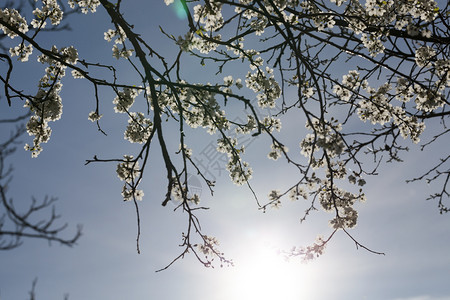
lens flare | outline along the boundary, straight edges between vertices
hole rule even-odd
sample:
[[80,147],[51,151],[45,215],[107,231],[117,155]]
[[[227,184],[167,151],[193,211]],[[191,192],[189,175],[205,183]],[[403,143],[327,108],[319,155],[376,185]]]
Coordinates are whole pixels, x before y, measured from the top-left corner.
[[179,19],[185,19],[186,17],[186,13],[184,9],[183,4],[182,5],[181,1],[175,1],[171,6],[176,15]]

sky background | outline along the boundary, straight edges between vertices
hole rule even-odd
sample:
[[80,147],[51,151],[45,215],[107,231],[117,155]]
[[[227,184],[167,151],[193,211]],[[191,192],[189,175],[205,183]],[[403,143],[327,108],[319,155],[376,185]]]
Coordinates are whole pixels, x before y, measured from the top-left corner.
[[[68,73],[62,93],[64,109],[62,119],[51,124],[53,131],[51,139],[37,159],[32,159],[19,144],[17,153],[9,159],[14,167],[14,179],[9,186],[9,195],[26,208],[32,195],[40,200],[46,195],[58,197],[57,210],[70,227],[63,233],[71,237],[77,224],[83,224],[83,235],[75,247],[69,248],[39,240],[26,240],[20,248],[0,253],[0,300],[26,299],[33,280],[37,278],[36,299],[57,300],[69,293],[69,299],[206,299],[210,300],[249,299],[331,299],[450,300],[450,215],[439,215],[436,202],[424,200],[433,190],[424,183],[406,184],[404,180],[419,175],[442,154],[448,153],[448,141],[437,143],[425,152],[414,150],[403,155],[405,162],[380,166],[380,176],[367,178],[367,203],[357,204],[360,222],[351,232],[358,241],[371,249],[386,253],[383,257],[356,248],[354,243],[342,233],[337,233],[320,258],[306,264],[294,260],[287,263],[275,255],[275,250],[311,244],[319,233],[326,236],[332,232],[327,223],[332,216],[322,211],[314,213],[303,223],[298,222],[309,202],[284,202],[279,210],[259,211],[250,190],[231,184],[222,162],[207,169],[217,180],[214,197],[209,196],[203,183],[202,204],[211,208],[199,215],[205,233],[218,237],[222,252],[235,261],[235,267],[206,269],[191,255],[162,272],[154,272],[172,261],[183,250],[177,247],[186,225],[186,216],[173,209],[176,205],[161,206],[166,187],[165,172],[157,146],[152,148],[150,168],[142,185],[145,195],[140,207],[141,217],[141,255],[136,253],[136,217],[133,203],[124,203],[120,195],[122,184],[116,176],[114,164],[84,165],[85,160],[97,155],[101,158],[117,157],[137,151],[137,147],[122,139],[126,118],[113,113],[112,94],[110,90],[101,89],[102,127],[109,135],[101,135],[87,117],[95,107],[92,87],[84,80],[72,80]],[[162,1],[143,1],[133,5],[124,0],[125,18],[159,51],[169,56],[178,49],[160,33],[157,24],[176,36],[185,32],[185,22],[172,7],[166,7]],[[72,17],[73,31],[57,33],[41,41],[47,46],[57,42],[59,47],[75,44],[80,56],[92,61],[112,62],[111,51],[112,44],[103,40],[103,32],[112,27],[103,9],[99,7],[98,13]],[[245,160],[250,162],[254,170],[253,186],[263,200],[271,189],[285,187],[296,173],[283,163],[266,160],[269,149],[264,138],[260,137],[248,144]],[[32,91],[43,72],[41,65],[23,64],[17,67],[14,79]],[[283,123],[284,139],[293,142],[288,146],[293,152],[304,132],[304,121],[291,116]],[[203,132],[194,131],[187,144],[194,149],[194,157],[202,159],[202,151],[207,150],[214,138]],[[207,82],[209,74],[202,73],[198,64],[185,59],[185,74],[195,81]],[[9,109],[3,96],[0,100],[0,115],[1,119],[22,113],[22,103],[15,103]],[[177,129],[169,126],[166,130],[166,138]],[[1,129],[1,136],[8,134],[10,129]],[[231,75],[244,71],[229,69]],[[32,140],[24,135],[23,144]],[[36,60],[36,53],[29,59]]]

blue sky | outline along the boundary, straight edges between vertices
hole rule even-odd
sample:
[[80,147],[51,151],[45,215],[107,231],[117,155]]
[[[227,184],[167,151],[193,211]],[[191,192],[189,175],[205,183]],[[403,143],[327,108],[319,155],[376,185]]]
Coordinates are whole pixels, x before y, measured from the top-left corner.
[[[133,203],[123,203],[120,195],[121,185],[113,164],[84,165],[85,160],[96,154],[100,157],[116,157],[137,149],[123,139],[124,118],[113,113],[111,91],[102,90],[102,125],[108,136],[101,135],[86,116],[96,106],[91,86],[82,81],[66,78],[62,95],[64,106],[63,118],[52,124],[53,132],[51,140],[37,159],[32,159],[20,146],[11,161],[15,167],[14,178],[10,185],[10,196],[25,206],[32,195],[41,200],[46,194],[58,197],[57,209],[70,225],[66,234],[71,235],[77,224],[83,224],[83,235],[75,247],[69,248],[36,240],[27,240],[21,248],[0,253],[0,300],[26,299],[34,278],[39,278],[36,290],[37,299],[56,300],[68,293],[71,299],[206,299],[210,300],[241,299],[331,299],[450,300],[450,220],[448,215],[439,215],[436,203],[424,200],[432,189],[423,183],[407,184],[403,180],[422,174],[428,163],[436,162],[440,154],[448,152],[448,143],[440,142],[426,152],[412,151],[404,155],[405,163],[381,165],[380,176],[368,178],[366,190],[368,201],[359,205],[359,223],[352,233],[363,245],[387,254],[381,257],[357,248],[344,234],[338,233],[322,257],[307,264],[291,261],[288,265],[273,254],[276,249],[310,244],[318,234],[329,235],[328,214],[322,211],[315,213],[303,223],[298,222],[308,203],[284,203],[280,210],[259,211],[250,191],[244,187],[236,187],[230,182],[222,164],[208,169],[218,180],[214,197],[209,196],[203,183],[203,204],[211,208],[200,215],[205,233],[216,236],[220,241],[222,251],[235,261],[236,267],[206,269],[190,255],[163,272],[155,273],[179,254],[178,244],[186,224],[186,216],[173,211],[174,205],[160,206],[165,190],[165,170],[156,146],[151,154],[151,169],[144,181],[145,197],[140,206],[142,224],[141,255],[137,255],[135,246],[136,218]],[[172,7],[166,7],[162,1],[153,1],[146,7],[124,3],[125,17],[158,50],[169,55],[178,51],[160,32],[157,25],[176,35],[183,33],[185,21],[177,17]],[[99,57],[106,63],[113,60],[110,50],[112,45],[103,40],[103,34],[111,25],[103,10],[99,9],[98,13],[78,16],[72,20],[73,31],[58,33],[56,38],[42,41],[49,45],[56,40],[59,46],[76,45],[81,56],[93,61]],[[285,185],[295,172],[265,158],[269,148],[262,137],[249,144],[245,159],[251,163],[255,174],[251,183],[262,199],[270,189]],[[291,141],[290,149],[294,150],[299,140],[299,127],[304,129],[304,122],[292,117],[284,125],[285,139]],[[23,80],[30,90],[44,71],[36,63],[31,70],[24,64],[14,80]],[[198,158],[214,138],[194,130],[189,142]],[[186,75],[200,82],[208,80],[207,75],[198,71],[200,67],[186,59]],[[0,101],[0,118],[21,112],[20,102],[9,109],[4,101]],[[25,135],[22,142],[31,142]]]

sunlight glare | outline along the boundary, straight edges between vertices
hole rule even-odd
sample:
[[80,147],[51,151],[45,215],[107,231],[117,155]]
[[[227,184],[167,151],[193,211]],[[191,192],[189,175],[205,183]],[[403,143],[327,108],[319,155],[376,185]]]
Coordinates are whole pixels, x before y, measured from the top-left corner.
[[243,300],[269,300],[277,299],[290,300],[307,299],[307,286],[303,272],[304,265],[296,261],[288,261],[279,254],[275,248],[264,243],[254,251],[249,252],[251,255],[237,265],[227,293],[230,294],[229,299]]

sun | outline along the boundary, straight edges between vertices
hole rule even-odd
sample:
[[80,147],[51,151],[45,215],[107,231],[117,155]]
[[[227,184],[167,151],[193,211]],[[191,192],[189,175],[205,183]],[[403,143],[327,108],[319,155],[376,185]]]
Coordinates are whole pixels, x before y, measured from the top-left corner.
[[226,292],[228,299],[239,300],[272,300],[276,299],[291,300],[308,299],[308,291],[309,287],[305,275],[304,264],[293,261],[287,261],[275,248],[266,243],[262,243],[252,251],[234,267],[226,286]]

